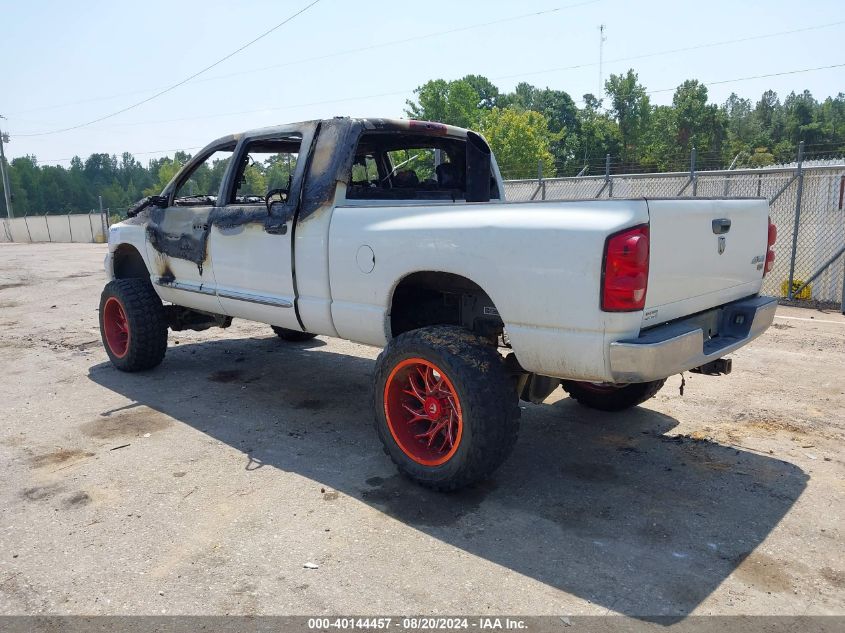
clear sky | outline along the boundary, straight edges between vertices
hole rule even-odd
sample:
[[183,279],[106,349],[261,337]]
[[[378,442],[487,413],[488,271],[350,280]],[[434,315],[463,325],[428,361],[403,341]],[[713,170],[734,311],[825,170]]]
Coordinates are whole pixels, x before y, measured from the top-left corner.
[[[203,0],[83,1],[0,0],[0,87],[0,128],[12,135],[6,157],[34,154],[40,162],[68,164],[70,156],[131,151],[143,162],[168,150],[199,147],[224,134],[284,122],[341,115],[399,117],[414,88],[432,78],[454,79],[470,73],[485,75],[506,91],[521,81],[568,91],[574,99],[599,89],[599,24],[606,24],[604,76],[633,68],[650,92],[653,103],[670,103],[673,89],[688,77],[710,82],[845,63],[845,5],[839,0],[773,1],[563,0],[436,0],[409,2],[378,0],[324,0],[282,28],[195,80],[159,98],[103,122],[64,133],[27,137],[22,135],[72,126],[124,108],[190,75],[231,52],[307,4],[311,0]],[[755,100],[767,88],[781,96],[808,88],[819,100],[845,90],[845,67],[713,85],[709,99],[721,104],[732,91]],[[806,28],[811,30],[714,46],[710,44]],[[537,16],[507,19],[569,5],[566,9]],[[695,51],[665,52],[700,46]]]

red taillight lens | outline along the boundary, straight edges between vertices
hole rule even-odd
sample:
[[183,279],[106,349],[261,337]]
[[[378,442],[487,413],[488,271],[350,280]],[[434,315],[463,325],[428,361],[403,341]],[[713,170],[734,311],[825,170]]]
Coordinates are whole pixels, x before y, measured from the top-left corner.
[[775,252],[772,250],[768,250],[766,256],[764,270],[764,275],[772,270],[775,259]]
[[601,309],[605,311],[636,311],[644,309],[648,278],[649,256],[649,226],[645,224],[621,232],[609,237],[606,243],[602,283]]
[[775,254],[773,247],[777,239],[777,230],[776,225],[773,224],[769,216],[768,226],[767,249],[763,275],[764,276],[772,270],[775,258]]

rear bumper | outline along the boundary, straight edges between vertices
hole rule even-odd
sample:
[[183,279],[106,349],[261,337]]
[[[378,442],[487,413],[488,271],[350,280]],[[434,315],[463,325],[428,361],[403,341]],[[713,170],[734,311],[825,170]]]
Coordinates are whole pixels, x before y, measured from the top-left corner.
[[615,382],[626,383],[658,380],[697,367],[721,357],[745,345],[763,333],[772,323],[778,301],[772,297],[758,296],[733,302],[697,315],[648,330],[635,339],[621,340],[610,344],[610,370]]

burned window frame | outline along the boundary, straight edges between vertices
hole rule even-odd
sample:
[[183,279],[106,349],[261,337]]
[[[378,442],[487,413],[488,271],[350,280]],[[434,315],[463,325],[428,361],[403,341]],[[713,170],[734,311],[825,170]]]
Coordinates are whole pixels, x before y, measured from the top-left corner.
[[291,181],[288,193],[288,200],[294,199],[292,192],[299,189],[297,181],[301,179],[304,171],[303,146],[307,149],[306,142],[310,145],[314,130],[291,129],[290,131],[275,130],[273,133],[245,138],[241,141],[233,154],[231,176],[223,192],[226,196],[219,199],[226,201],[220,206],[264,204],[264,199],[252,202],[236,201],[239,182],[248,163],[247,158],[255,146],[274,143],[297,143],[297,152],[274,152],[281,153],[297,154],[297,159],[291,177]]
[[[457,202],[465,200],[465,181],[462,188],[441,188],[439,184],[405,187],[396,186],[392,177],[394,168],[388,153],[403,150],[412,151],[416,149],[439,150],[448,156],[450,160],[442,162],[455,162],[462,166],[462,175],[465,171],[465,160],[467,139],[462,136],[425,133],[415,129],[364,129],[359,135],[352,150],[351,163],[343,180],[346,186],[345,198],[349,201],[364,201],[376,203],[388,203],[416,201],[425,202]],[[389,186],[382,188],[372,188],[372,196],[365,195],[371,190],[353,184],[353,170],[355,159],[358,155],[373,156],[379,172],[379,179],[387,182]]]
[[224,172],[220,185],[215,193],[218,202],[220,191],[225,184],[231,169],[232,160],[236,153],[238,142],[237,138],[228,138],[207,146],[199,153],[188,161],[178,172],[174,178],[166,187],[164,192],[167,198],[167,207],[179,206],[181,207],[208,206],[208,202],[176,205],[177,195],[180,189],[209,158],[218,152],[233,152]]

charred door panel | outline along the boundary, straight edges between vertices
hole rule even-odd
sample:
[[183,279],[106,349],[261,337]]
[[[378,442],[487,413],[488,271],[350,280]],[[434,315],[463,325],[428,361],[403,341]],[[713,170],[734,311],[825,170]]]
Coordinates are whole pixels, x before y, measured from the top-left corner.
[[216,295],[216,286],[212,268],[207,261],[207,243],[210,219],[214,212],[214,207],[209,206],[195,207],[174,207],[164,209],[159,208],[151,210],[147,228],[147,254],[153,268],[153,280],[164,300],[187,307],[220,313],[223,309]]

